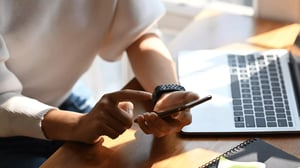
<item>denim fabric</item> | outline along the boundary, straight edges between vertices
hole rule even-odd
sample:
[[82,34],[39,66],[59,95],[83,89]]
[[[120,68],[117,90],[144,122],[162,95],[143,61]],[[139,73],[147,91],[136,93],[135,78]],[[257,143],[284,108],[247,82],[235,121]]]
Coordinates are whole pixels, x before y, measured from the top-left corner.
[[[37,168],[52,154],[64,143],[60,141],[50,141],[38,139],[27,137],[9,137],[7,138],[0,138],[0,168]],[[86,113],[90,111],[93,106],[92,102],[88,96],[86,90],[81,90],[80,89],[72,93],[66,100],[59,108],[63,110],[67,110],[74,111],[82,113]],[[84,92],[83,97],[79,92]],[[79,87],[82,88],[82,86]]]

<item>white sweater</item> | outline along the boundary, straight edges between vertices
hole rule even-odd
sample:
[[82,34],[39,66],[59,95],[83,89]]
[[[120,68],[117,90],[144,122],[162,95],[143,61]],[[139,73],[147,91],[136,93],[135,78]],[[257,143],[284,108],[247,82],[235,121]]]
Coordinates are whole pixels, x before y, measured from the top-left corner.
[[163,6],[159,0],[0,0],[0,137],[15,136],[20,135],[46,139],[41,129],[41,121],[49,109],[53,109],[62,103],[76,80],[87,70],[97,54],[109,61],[117,60],[127,47],[136,39],[151,28],[159,18],[165,11]]

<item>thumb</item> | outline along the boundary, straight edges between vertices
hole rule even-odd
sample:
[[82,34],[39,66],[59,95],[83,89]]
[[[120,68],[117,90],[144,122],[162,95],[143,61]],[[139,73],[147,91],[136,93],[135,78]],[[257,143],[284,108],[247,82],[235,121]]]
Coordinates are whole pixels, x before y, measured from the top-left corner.
[[134,106],[132,102],[128,101],[123,101],[125,102],[120,102],[118,105],[119,108],[127,112],[132,119],[133,116],[133,110]]

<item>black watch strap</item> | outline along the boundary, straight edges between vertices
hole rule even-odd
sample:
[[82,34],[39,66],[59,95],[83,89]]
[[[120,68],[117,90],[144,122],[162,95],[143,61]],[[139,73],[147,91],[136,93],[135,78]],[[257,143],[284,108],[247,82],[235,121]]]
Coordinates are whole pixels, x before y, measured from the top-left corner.
[[162,84],[164,85],[160,85],[156,86],[152,94],[152,100],[155,105],[157,101],[158,101],[162,94],[175,91],[185,91],[185,88],[183,86],[176,84]]

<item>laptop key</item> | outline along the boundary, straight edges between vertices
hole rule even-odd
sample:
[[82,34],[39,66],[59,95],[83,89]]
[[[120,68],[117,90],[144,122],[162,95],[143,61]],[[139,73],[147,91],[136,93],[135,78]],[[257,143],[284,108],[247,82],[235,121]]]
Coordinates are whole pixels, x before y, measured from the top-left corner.
[[246,127],[255,127],[255,123],[254,116],[245,116]]
[[234,105],[233,108],[234,111],[243,110],[243,107],[238,105]]
[[233,102],[233,105],[241,105],[242,103],[240,99],[235,99],[231,102]]
[[243,123],[238,122],[240,123],[235,123],[235,127],[238,128],[244,128],[245,126],[245,124]]
[[286,119],[278,119],[277,122],[279,127],[287,127],[288,125]]
[[275,117],[270,117],[272,116],[268,117],[270,116],[266,117],[266,120],[269,121],[274,121],[275,123],[276,119]]
[[233,82],[231,82],[231,89],[232,97],[235,98],[239,98],[241,97],[239,83],[237,79],[238,79],[236,75],[231,75],[231,78]]
[[266,127],[266,123],[264,118],[256,118],[256,126],[259,127]]
[[243,116],[243,112],[241,112],[237,111],[239,112],[234,112],[234,116]]
[[244,110],[244,113],[247,114],[254,114],[254,112],[251,108],[251,110]]
[[284,114],[276,114],[277,118],[286,118],[286,115]]
[[267,122],[267,126],[270,127],[277,127],[277,123],[275,122]]
[[273,111],[267,111],[265,112],[267,116],[274,116],[275,114],[275,112]]
[[255,116],[258,117],[265,117],[265,114],[261,112],[257,113],[255,113]]
[[243,122],[244,121],[244,117],[240,116],[236,116],[238,117],[235,117],[235,121],[238,122]]
[[243,99],[243,103],[246,104],[252,104],[252,100],[250,99]]

